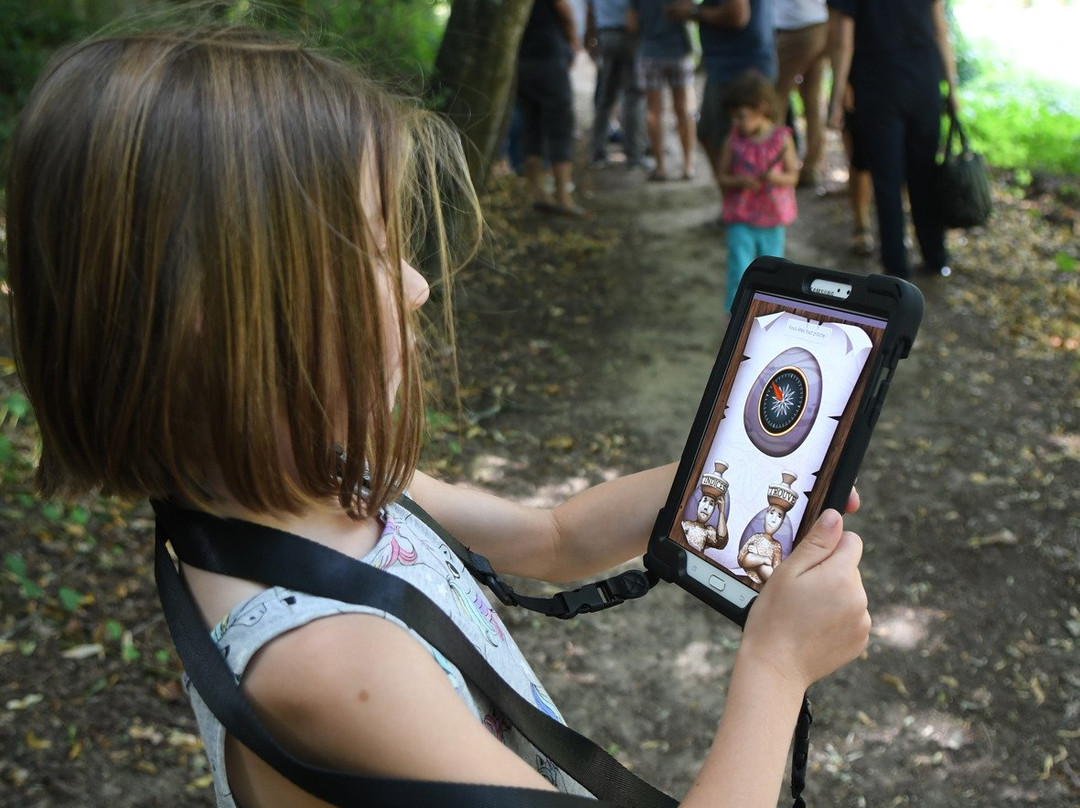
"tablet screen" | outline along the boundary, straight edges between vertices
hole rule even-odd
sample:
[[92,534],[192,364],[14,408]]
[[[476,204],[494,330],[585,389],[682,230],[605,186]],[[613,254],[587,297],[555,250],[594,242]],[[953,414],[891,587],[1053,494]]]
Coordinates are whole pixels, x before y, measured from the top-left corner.
[[669,538],[753,589],[758,590],[800,539],[804,514],[819,512],[846,436],[854,420],[887,325],[886,320],[760,292],[754,295],[735,349],[740,361],[732,362],[721,386],[714,408]]

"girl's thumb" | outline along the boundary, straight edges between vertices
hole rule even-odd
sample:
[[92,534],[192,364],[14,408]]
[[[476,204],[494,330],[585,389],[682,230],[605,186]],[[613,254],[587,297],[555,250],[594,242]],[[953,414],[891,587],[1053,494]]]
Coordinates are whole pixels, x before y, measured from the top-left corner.
[[790,572],[801,573],[821,563],[831,556],[839,544],[843,531],[843,521],[839,512],[833,509],[828,509],[821,514],[817,521],[784,563],[796,567]]

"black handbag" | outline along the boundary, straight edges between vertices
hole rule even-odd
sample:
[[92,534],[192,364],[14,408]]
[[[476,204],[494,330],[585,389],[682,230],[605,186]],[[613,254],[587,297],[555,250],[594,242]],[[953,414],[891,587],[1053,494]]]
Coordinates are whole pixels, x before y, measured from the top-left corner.
[[[947,228],[967,228],[985,225],[992,211],[992,200],[989,176],[983,157],[971,149],[961,124],[954,111],[949,108],[949,124],[940,161],[935,165],[934,191],[937,204],[938,219]],[[954,152],[956,142],[959,146],[959,152]]]
[[[532,706],[501,678],[444,612],[420,591],[394,575],[297,536],[247,522],[219,518],[155,500],[156,530],[155,574],[166,621],[187,675],[211,711],[232,735],[298,787],[339,808],[414,808],[427,805],[461,808],[675,808],[676,801],[631,773],[596,744]],[[181,561],[217,573],[243,577],[338,600],[380,608],[412,626],[483,691],[536,747],[572,778],[600,799],[595,800],[562,793],[501,786],[416,781],[343,773],[309,765],[288,754],[269,734],[240,690],[239,683],[208,632],[186,584],[169,554],[168,543]],[[474,575],[508,605],[519,605],[558,618],[601,610],[646,593],[658,581],[637,569],[546,599],[519,595],[494,573],[486,559],[462,546],[416,504],[404,497],[398,502],[436,532]],[[795,735],[790,789],[797,808],[802,808],[811,715],[805,699]],[[256,543],[263,552],[249,552]]]

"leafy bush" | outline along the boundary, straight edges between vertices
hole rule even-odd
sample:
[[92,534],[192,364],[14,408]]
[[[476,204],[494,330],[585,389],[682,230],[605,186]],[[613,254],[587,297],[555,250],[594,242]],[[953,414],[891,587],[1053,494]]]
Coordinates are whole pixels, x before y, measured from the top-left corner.
[[198,3],[191,7],[152,0],[133,0],[124,4],[113,0],[88,4],[64,0],[0,0],[0,154],[13,131],[15,117],[47,60],[59,46],[92,32],[115,16],[146,15],[147,24],[172,22],[188,14],[205,20],[206,16],[292,31],[338,51],[340,55],[363,64],[367,70],[411,94],[420,94],[432,69],[451,0],[366,0],[350,3],[323,0],[256,2],[249,0],[227,0]]
[[421,93],[432,71],[449,10],[449,0],[367,0],[361,3],[309,3],[310,12],[347,51],[345,55],[361,62],[368,70],[413,94]]
[[1080,86],[1070,86],[1038,77],[1009,62],[988,42],[973,43],[954,27],[956,55],[959,75],[962,119],[975,147],[995,167],[1080,175],[1080,153],[1075,146],[1080,140]]
[[421,93],[432,70],[450,6],[450,0],[365,0],[361,2],[343,3],[336,0],[278,0],[272,3],[246,0],[218,3],[224,19],[259,27],[295,33],[347,60],[358,63],[370,74],[390,83],[405,92],[416,95]]
[[0,154],[12,133],[16,113],[24,103],[39,73],[55,49],[84,32],[84,23],[73,14],[71,0],[40,0],[30,3],[19,0],[0,0]]
[[1000,77],[979,80],[963,95],[965,107],[962,111],[975,146],[984,153],[990,163],[999,167],[1048,171],[1061,174],[1080,175],[1080,153],[1075,145],[1080,141],[1080,91],[1038,80]]

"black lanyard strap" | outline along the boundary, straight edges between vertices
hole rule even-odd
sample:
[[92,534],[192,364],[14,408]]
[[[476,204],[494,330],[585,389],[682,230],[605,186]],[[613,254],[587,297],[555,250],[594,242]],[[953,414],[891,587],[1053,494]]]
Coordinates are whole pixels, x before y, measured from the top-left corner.
[[337,806],[412,806],[430,804],[486,807],[565,808],[586,804],[581,797],[530,789],[393,780],[334,772],[305,764],[289,755],[271,738],[240,691],[236,678],[209,636],[186,587],[167,553],[167,540],[182,561],[213,572],[245,578],[385,611],[402,620],[442,653],[506,715],[508,720],[570,777],[584,786],[605,804],[651,808],[674,808],[674,800],[633,775],[600,747],[533,706],[498,675],[449,617],[419,590],[391,574],[297,536],[247,522],[220,519],[204,513],[182,509],[165,502],[153,502],[157,518],[156,576],[170,629],[188,675],[212,712],[233,735],[286,777],[305,790]]
[[806,802],[802,795],[805,783],[808,762],[810,729],[813,720],[810,701],[808,695],[804,696],[794,735],[791,774],[791,795],[794,799],[793,808],[806,808]]
[[459,558],[471,574],[487,587],[505,605],[522,607],[552,617],[567,619],[586,613],[597,612],[645,595],[660,580],[654,573],[644,570],[632,569],[607,579],[588,583],[574,590],[560,592],[545,598],[522,595],[513,590],[492,568],[487,558],[474,552],[462,544],[411,498],[403,497],[396,503],[418,518],[430,529],[438,535]]

